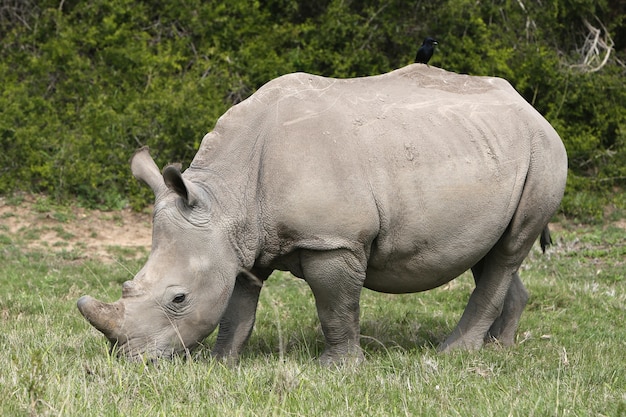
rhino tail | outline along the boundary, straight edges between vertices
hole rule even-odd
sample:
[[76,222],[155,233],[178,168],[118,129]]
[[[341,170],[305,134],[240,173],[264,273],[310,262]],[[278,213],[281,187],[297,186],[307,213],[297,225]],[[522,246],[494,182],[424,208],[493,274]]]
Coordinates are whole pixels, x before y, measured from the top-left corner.
[[542,231],[540,237],[540,245],[543,253],[545,253],[547,247],[552,245],[553,243],[548,225],[546,225]]

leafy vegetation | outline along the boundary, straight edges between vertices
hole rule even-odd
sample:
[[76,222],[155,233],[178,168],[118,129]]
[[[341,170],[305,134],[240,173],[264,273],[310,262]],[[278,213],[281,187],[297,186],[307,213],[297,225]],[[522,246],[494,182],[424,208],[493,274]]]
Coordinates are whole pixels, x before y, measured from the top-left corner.
[[623,210],[624,200],[611,201],[626,183],[626,90],[623,85],[626,50],[625,11],[624,2],[559,0],[547,3],[534,0],[512,2],[455,0],[405,2],[398,0],[324,0],[312,3],[300,0],[234,0],[229,2],[190,0],[182,2],[119,0],[24,0],[19,2],[0,0],[0,109],[0,193],[9,194],[17,190],[46,193],[59,200],[77,196],[85,205],[118,208],[130,203],[137,208],[151,199],[149,192],[131,180],[127,162],[136,147],[149,144],[161,165],[171,161],[190,162],[203,136],[227,108],[244,99],[270,79],[296,70],[337,77],[352,77],[382,73],[412,62],[417,46],[426,35],[434,35],[440,42],[431,64],[453,71],[505,77],[557,128],[568,149],[571,173],[563,210],[567,215],[588,220],[601,218],[607,202]]
[[[532,296],[521,321],[517,344],[507,349],[492,344],[477,352],[436,353],[436,347],[454,327],[474,286],[469,273],[439,289],[419,294],[392,295],[363,291],[361,306],[361,342],[368,360],[358,368],[321,368],[315,361],[323,349],[323,340],[311,292],[304,282],[281,272],[271,277],[261,295],[258,317],[254,332],[239,365],[230,367],[209,358],[215,335],[210,336],[190,361],[178,360],[147,366],[109,357],[104,337],[86,322],[75,308],[76,299],[87,292],[109,301],[119,298],[121,285],[139,269],[145,259],[135,259],[135,253],[112,250],[117,262],[107,263],[54,250],[32,248],[27,232],[0,228],[0,254],[3,260],[3,272],[0,276],[0,348],[4,353],[0,358],[0,415],[91,415],[118,416],[221,415],[226,416],[275,415],[391,416],[402,415],[561,416],[625,416],[626,408],[626,329],[623,324],[626,302],[626,240],[623,228],[613,225],[559,229],[556,247],[544,256],[536,247],[520,273]],[[70,241],[64,216],[54,215],[60,208],[51,206],[42,214],[56,232]],[[15,213],[6,210],[5,219]]]

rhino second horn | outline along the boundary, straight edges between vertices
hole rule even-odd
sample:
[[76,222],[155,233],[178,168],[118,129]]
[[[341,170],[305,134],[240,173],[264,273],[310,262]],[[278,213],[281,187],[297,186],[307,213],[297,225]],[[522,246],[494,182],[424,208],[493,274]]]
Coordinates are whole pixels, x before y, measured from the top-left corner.
[[122,286],[122,298],[127,298],[132,297],[139,296],[142,292],[137,286],[135,282],[136,281],[130,280],[129,281],[125,281]]
[[77,306],[82,315],[88,320],[88,322],[110,339],[115,339],[114,334],[118,327],[123,317],[123,307],[117,303],[111,304],[101,302],[89,296],[82,296],[77,302]]

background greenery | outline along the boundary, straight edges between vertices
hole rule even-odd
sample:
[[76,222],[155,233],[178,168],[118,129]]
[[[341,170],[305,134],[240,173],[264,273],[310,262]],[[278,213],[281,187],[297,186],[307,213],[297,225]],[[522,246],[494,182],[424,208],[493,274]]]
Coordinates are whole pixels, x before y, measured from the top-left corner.
[[[430,64],[453,71],[505,77],[555,126],[566,144],[570,159],[570,179],[562,210],[567,216],[590,220],[602,218],[607,207],[612,210],[626,207],[622,191],[626,183],[626,90],[624,86],[626,51],[626,1],[591,0],[478,0],[405,1],[397,0],[297,0],[163,1],[150,0],[0,0],[0,195],[18,191],[43,192],[60,200],[77,197],[84,205],[114,208],[130,203],[137,208],[151,200],[151,195],[131,178],[127,162],[136,147],[150,145],[160,165],[172,161],[190,162],[203,136],[226,109],[247,97],[271,78],[294,71],[306,71],[327,76],[350,77],[382,73],[411,63],[421,39],[430,34],[441,42]],[[592,32],[585,22],[601,30],[598,38],[613,47],[607,63],[601,64],[606,52],[601,43],[592,48]]]

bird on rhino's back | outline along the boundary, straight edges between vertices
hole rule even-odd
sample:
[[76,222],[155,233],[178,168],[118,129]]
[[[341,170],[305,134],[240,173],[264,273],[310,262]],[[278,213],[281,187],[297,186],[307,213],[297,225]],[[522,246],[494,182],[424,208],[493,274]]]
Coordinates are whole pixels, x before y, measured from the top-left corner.
[[431,37],[426,37],[417,52],[416,57],[414,62],[417,63],[428,64],[429,61],[434,53],[435,45],[439,45],[437,41]]

